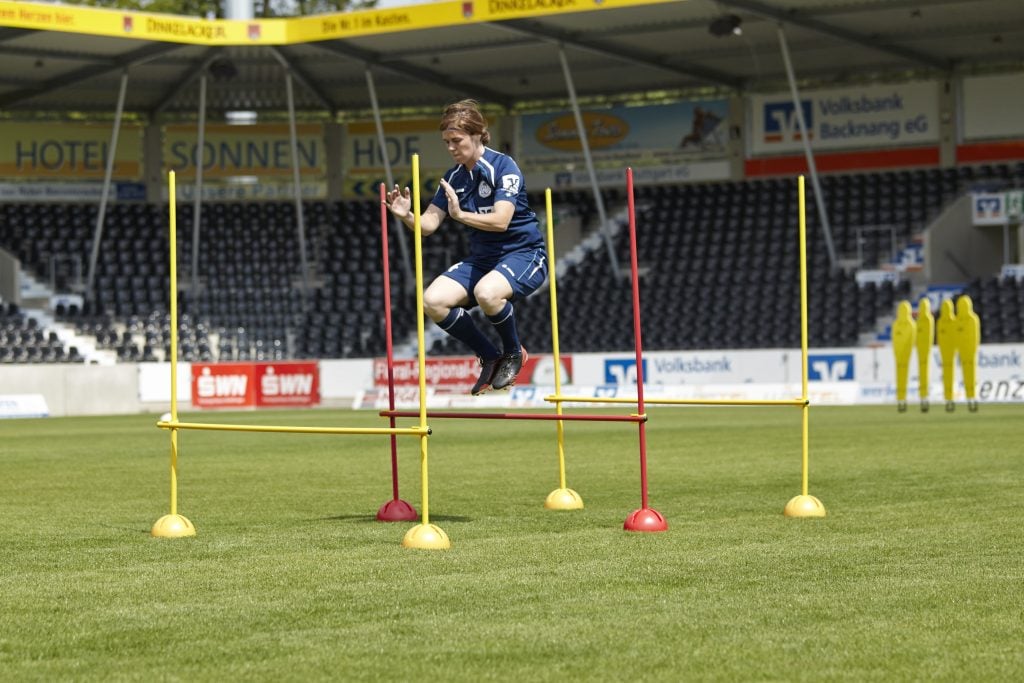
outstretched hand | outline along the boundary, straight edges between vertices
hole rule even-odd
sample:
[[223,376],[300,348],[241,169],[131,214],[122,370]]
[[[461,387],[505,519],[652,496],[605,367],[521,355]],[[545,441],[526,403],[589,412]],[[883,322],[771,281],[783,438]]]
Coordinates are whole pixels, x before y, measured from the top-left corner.
[[442,178],[439,182],[446,195],[448,206],[448,215],[457,220],[462,214],[462,210],[457,193],[447,181]]
[[385,198],[384,203],[391,213],[400,219],[404,219],[410,216],[411,212],[411,194],[408,186],[400,190],[396,183],[393,189],[388,191]]

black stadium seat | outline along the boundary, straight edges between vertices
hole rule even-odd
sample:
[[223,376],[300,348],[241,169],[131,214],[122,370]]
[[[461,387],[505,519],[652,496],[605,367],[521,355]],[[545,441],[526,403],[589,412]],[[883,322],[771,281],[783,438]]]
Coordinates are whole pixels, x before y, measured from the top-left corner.
[[[346,357],[383,353],[383,284],[378,205],[377,201],[305,202],[306,244],[312,291],[303,295],[293,202],[215,203],[204,204],[198,276],[202,287],[192,288],[192,205],[178,205],[178,249],[182,352],[188,358]],[[744,181],[636,187],[641,300],[646,347],[653,349],[778,347],[799,342],[799,295],[795,181],[787,177]],[[153,360],[169,343],[169,293],[166,204],[111,203],[98,257],[94,298],[74,312],[68,305],[55,312],[59,320],[95,334],[99,345],[141,360]],[[890,244],[904,245],[957,196],[978,184],[1024,184],[1024,162],[1005,164],[826,175],[821,178],[835,247],[842,257],[862,254],[865,267],[877,267],[892,257]],[[611,276],[603,243],[565,270],[558,281],[560,342],[562,351],[621,351],[633,348],[632,301],[628,280]],[[808,196],[808,275],[811,285],[809,325],[815,345],[854,345],[910,291],[884,284],[858,286],[852,275],[832,272],[810,189]],[[74,280],[74,259],[87,266],[96,213],[94,204],[8,204],[0,205],[0,245],[18,257],[25,269],[66,286]],[[1024,305],[1017,281],[979,278],[970,287],[988,339],[1021,340]],[[390,243],[392,322],[396,344],[415,334],[415,299],[397,243]],[[516,305],[524,340],[532,351],[551,350],[549,293],[544,289]],[[429,280],[468,250],[464,230],[447,224],[424,242],[424,276]],[[0,342],[0,360],[81,357],[46,340],[37,354],[22,341],[18,306],[4,304],[0,323],[19,322]],[[597,213],[588,190],[556,190],[554,204],[579,216],[585,232],[594,227]],[[628,232],[622,224],[613,240],[620,267],[629,265]],[[616,187],[603,192],[610,216],[623,216],[624,194]],[[143,328],[144,346],[122,336],[132,319]],[[466,354],[462,345],[444,339],[436,352]],[[543,206],[543,196],[533,195],[535,206]]]

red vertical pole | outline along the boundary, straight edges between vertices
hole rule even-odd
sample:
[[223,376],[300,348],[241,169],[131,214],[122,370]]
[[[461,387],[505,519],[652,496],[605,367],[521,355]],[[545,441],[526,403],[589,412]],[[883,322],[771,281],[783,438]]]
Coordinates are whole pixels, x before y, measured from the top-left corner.
[[[643,371],[638,266],[638,251],[637,247],[634,190],[632,168],[627,168],[627,186],[631,276],[632,288],[633,318],[636,364],[638,412],[641,415],[645,414],[644,394],[644,375]],[[645,423],[641,421],[638,425],[639,432],[640,466],[641,486],[641,508],[648,509],[648,490],[646,456],[646,442]]]
[[[386,351],[389,399],[389,410],[395,410],[395,394],[393,374],[393,352],[390,280],[388,227],[387,208],[385,203],[386,193],[385,183],[379,185],[380,195],[383,282],[384,298]],[[399,499],[398,478],[397,447],[396,434],[391,434],[390,439],[393,488],[393,499]],[[397,425],[393,416],[389,421],[391,429]]]
[[[638,259],[633,174],[632,168],[627,168],[626,172],[630,249],[630,255],[633,307],[633,317],[636,363],[638,415],[645,415],[644,392],[644,376],[640,314]],[[641,489],[641,508],[630,514],[624,524],[624,529],[632,531],[667,531],[667,523],[662,515],[648,506],[648,486],[645,421],[638,422]]]
[[[388,224],[388,211],[385,203],[386,195],[385,183],[380,183],[380,195],[382,257],[386,354],[389,400],[389,410],[395,411],[394,367],[392,331],[389,253]],[[409,521],[418,519],[416,511],[407,503],[399,498],[397,444],[396,434],[390,434],[390,441],[393,499],[387,502],[378,510],[377,519],[383,521]],[[389,420],[390,427],[395,428],[397,419],[392,416]]]

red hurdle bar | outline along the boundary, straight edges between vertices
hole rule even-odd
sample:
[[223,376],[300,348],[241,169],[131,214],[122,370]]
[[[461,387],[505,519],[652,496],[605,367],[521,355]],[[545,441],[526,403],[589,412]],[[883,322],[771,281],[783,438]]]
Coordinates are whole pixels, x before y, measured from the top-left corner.
[[[443,411],[428,411],[427,416],[431,418],[488,419],[533,420],[629,422],[642,423],[647,421],[647,416],[643,414],[635,415],[599,415],[591,414],[569,415],[562,415],[542,413],[494,413]],[[419,411],[405,411],[389,410],[380,412],[381,416],[393,418],[398,417],[419,417]]]

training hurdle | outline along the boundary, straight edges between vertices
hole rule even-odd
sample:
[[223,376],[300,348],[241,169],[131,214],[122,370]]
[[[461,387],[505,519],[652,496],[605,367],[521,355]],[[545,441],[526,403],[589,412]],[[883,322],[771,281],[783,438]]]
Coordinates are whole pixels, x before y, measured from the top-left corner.
[[[157,421],[157,427],[170,431],[170,513],[156,520],[150,534],[155,537],[172,538],[196,536],[196,529],[192,522],[177,511],[178,430],[197,430],[220,431],[368,435],[389,435],[393,439],[400,434],[419,437],[421,460],[422,522],[407,531],[401,543],[406,547],[428,549],[446,549],[450,547],[450,540],[445,532],[429,521],[428,437],[432,432],[426,422],[424,332],[422,290],[422,259],[420,241],[420,223],[418,213],[415,222],[417,269],[416,267],[419,353],[418,360],[420,372],[420,397],[419,424],[413,427],[361,428],[254,425],[181,422],[178,418],[177,389],[177,343],[178,323],[177,312],[176,183],[174,170],[168,174],[169,203],[170,285],[171,346],[170,350],[171,394],[171,419]],[[414,157],[415,202],[419,201],[418,159]],[[397,464],[393,459],[393,498],[397,501]]]
[[[668,525],[663,515],[649,506],[647,476],[646,439],[645,425],[647,418],[644,408],[642,366],[642,347],[639,311],[639,293],[635,217],[630,210],[631,262],[634,315],[634,337],[638,374],[638,399],[628,402],[637,404],[637,413],[628,415],[564,414],[562,401],[556,402],[555,413],[498,413],[455,411],[429,411],[428,416],[432,418],[518,420],[548,420],[557,422],[557,444],[559,464],[559,487],[550,493],[545,501],[545,508],[556,510],[579,509],[583,507],[582,497],[566,485],[564,446],[564,421],[592,421],[637,423],[638,427],[641,491],[641,507],[628,514],[623,526],[625,530],[650,532],[667,531]],[[555,378],[556,395],[561,393],[561,363],[558,336],[556,267],[554,243],[552,199],[551,191],[548,187],[545,192],[547,227],[547,250],[549,266],[549,292],[552,322],[552,353],[556,367]],[[384,417],[417,417],[414,411],[396,411],[393,406],[389,410],[380,412]],[[389,370],[394,358],[388,356],[390,393],[393,397],[393,373]],[[632,207],[632,169],[627,169],[630,203]],[[423,382],[419,401],[423,401]],[[418,217],[419,204],[414,207]]]
[[[819,499],[809,494],[809,426],[808,359],[807,290],[805,178],[801,174],[798,178],[801,341],[801,396],[793,399],[764,400],[724,399],[648,399],[645,404],[654,405],[741,406],[795,406],[801,408],[802,422],[802,481],[801,494],[790,499],[784,508],[784,515],[791,517],[824,517],[827,511]],[[560,404],[564,402],[615,403],[639,403],[641,412],[644,404],[642,366],[640,360],[638,340],[637,368],[638,399],[607,397],[561,396],[557,388],[555,395],[546,396],[544,400]],[[636,281],[637,274],[635,234],[635,212],[632,173],[632,169],[627,169],[627,191],[630,228],[632,268],[634,280],[634,312],[637,341],[639,338],[639,302]]]

